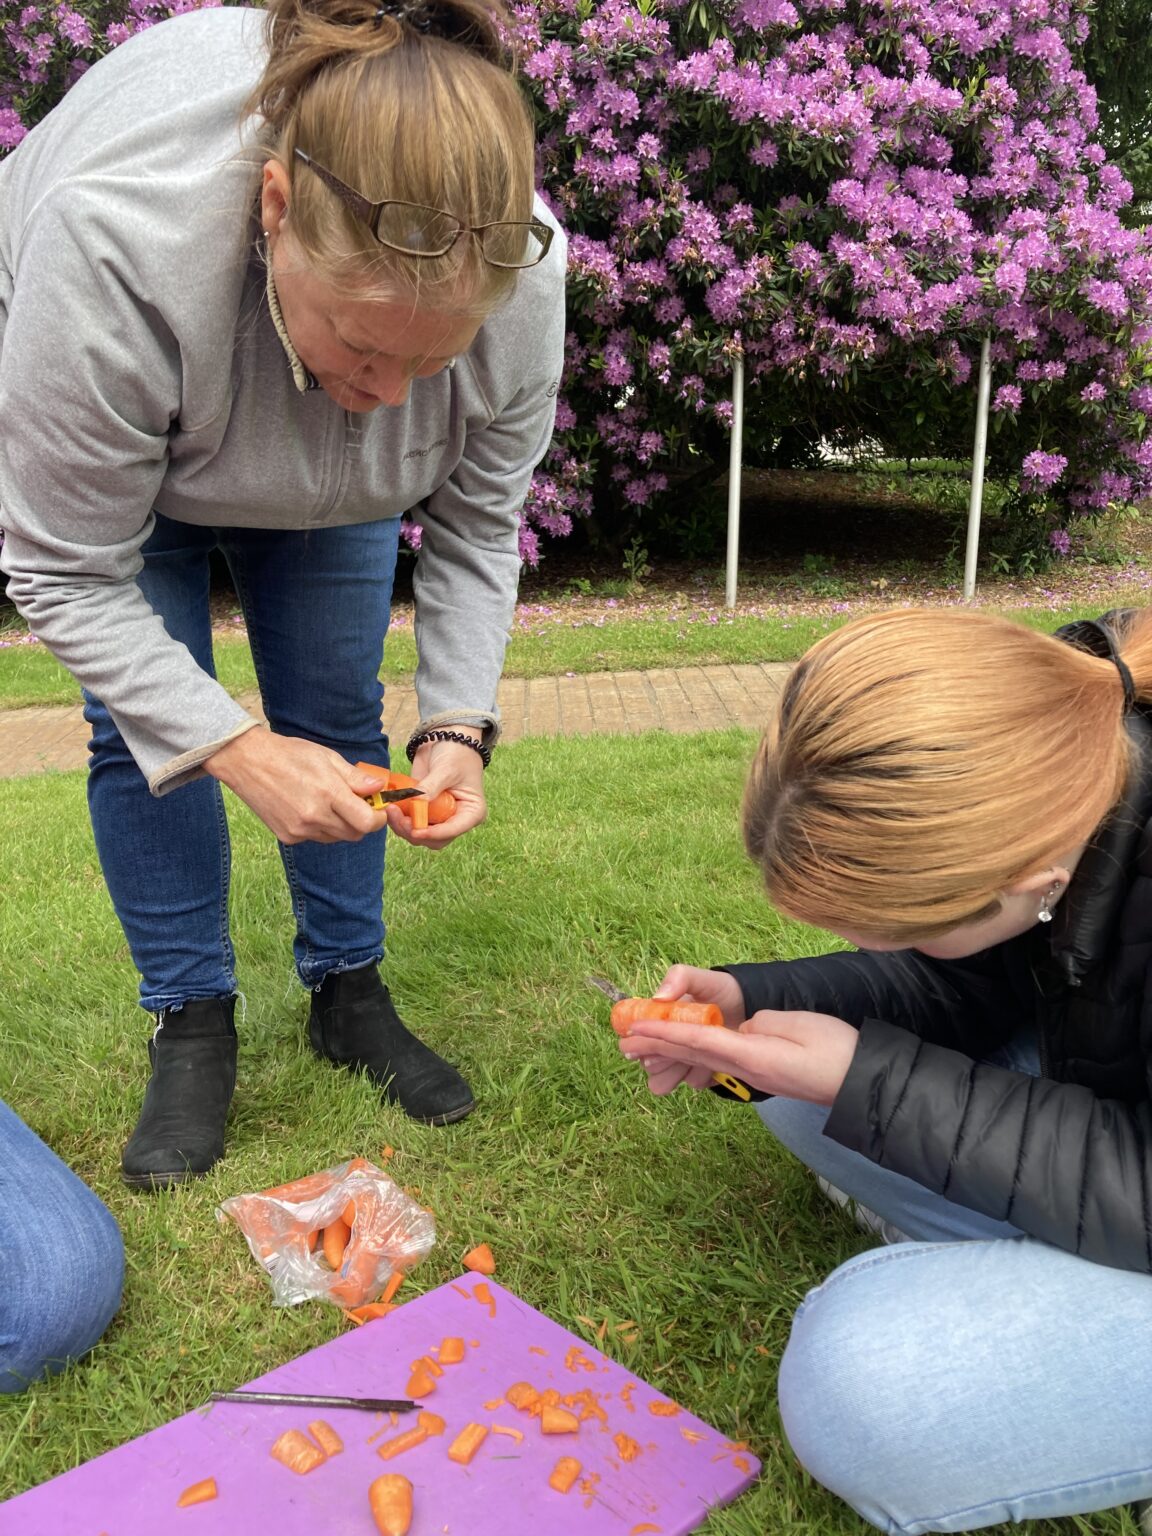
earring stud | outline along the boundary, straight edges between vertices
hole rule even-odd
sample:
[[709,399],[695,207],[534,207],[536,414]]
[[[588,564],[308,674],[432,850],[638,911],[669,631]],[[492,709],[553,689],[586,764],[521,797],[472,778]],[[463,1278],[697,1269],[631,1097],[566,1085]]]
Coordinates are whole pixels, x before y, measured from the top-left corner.
[[1037,917],[1038,922],[1047,924],[1053,920],[1053,912],[1051,908],[1051,903],[1060,893],[1062,889],[1061,883],[1057,881],[1043,894]]

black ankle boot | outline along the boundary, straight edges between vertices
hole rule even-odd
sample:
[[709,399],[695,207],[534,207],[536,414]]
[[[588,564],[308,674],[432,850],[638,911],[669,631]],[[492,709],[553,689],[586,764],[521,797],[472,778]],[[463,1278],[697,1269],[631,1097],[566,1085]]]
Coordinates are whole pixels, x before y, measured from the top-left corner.
[[399,1104],[410,1117],[438,1127],[462,1119],[475,1107],[470,1087],[458,1071],[415,1037],[400,1020],[375,965],[329,974],[313,992],[308,1027],[310,1045],[320,1056],[363,1072],[382,1089],[386,1101]]
[[225,1124],[235,1084],[237,1043],[234,1021],[235,997],[188,1000],[182,1009],[158,1014],[156,1032],[148,1047],[153,1073],[146,1091],[140,1117],[122,1155],[122,1178],[129,1186],[155,1189],[173,1186],[204,1175],[223,1156]]

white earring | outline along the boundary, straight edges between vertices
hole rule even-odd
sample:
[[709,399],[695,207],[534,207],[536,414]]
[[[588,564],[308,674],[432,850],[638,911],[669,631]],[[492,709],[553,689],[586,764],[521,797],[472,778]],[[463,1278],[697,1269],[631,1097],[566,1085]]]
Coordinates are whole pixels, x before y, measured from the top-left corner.
[[1058,880],[1042,895],[1039,911],[1037,915],[1038,921],[1042,923],[1050,923],[1053,919],[1053,913],[1051,909],[1051,902],[1062,892],[1062,885]]
[[262,232],[264,240],[270,239],[270,232],[268,229],[264,229]]

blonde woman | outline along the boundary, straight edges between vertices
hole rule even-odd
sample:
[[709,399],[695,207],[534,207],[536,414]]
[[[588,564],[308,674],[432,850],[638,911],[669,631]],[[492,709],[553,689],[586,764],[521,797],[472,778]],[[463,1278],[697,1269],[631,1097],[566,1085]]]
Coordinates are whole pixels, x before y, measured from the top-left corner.
[[749,777],[744,808],[745,842],[778,909],[847,939],[859,951],[713,972],[674,965],[657,995],[714,1001],[725,1011],[726,1032],[641,1021],[621,1049],[644,1062],[656,1094],[727,1070],[769,1095],[758,1107],[767,1126],[891,1244],[845,1263],[803,1301],[780,1369],[779,1400],[789,1441],[808,1471],[884,1532],[967,1531],[1003,1521],[1067,1516],[1152,1497],[1152,612],[1117,613],[1046,636],[994,617],[962,611],[904,611],[854,621],[815,645],[793,671]]
[[[0,168],[0,519],[9,592],[31,627],[83,684],[93,739],[88,793],[101,864],[156,1024],[144,1110],[122,1156],[125,1181],[147,1189],[202,1175],[220,1158],[235,1079],[237,975],[228,922],[229,846],[221,784],[229,786],[279,839],[295,916],[295,968],[311,995],[308,1036],[318,1055],[368,1073],[409,1116],[437,1126],[461,1119],[474,1105],[466,1080],[402,1024],[381,977],[384,833],[362,795],[382,782],[353,763],[387,764],[378,675],[388,619],[401,513],[415,510],[423,533],[416,578],[419,726],[407,748],[428,795],[450,788],[459,809],[443,826],[414,833],[393,806],[387,824],[407,841],[438,849],[484,819],[482,775],[498,730],[495,696],[517,586],[519,507],[550,437],[563,342],[564,239],[534,194],[531,116],[501,46],[500,0],[270,0],[267,12],[232,8],[192,11],[130,39],[92,69]],[[270,730],[228,695],[213,677],[208,562],[218,549],[228,560],[244,610]]]

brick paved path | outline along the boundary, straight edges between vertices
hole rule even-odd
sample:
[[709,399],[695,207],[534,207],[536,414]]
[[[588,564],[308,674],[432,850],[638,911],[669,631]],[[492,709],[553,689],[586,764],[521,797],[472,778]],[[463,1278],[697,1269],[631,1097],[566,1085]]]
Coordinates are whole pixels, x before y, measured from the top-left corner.
[[[789,669],[783,662],[740,665],[725,665],[531,679],[506,678],[501,682],[498,698],[506,741],[528,736],[583,735],[597,733],[634,733],[656,729],[685,733],[735,726],[760,729]],[[48,770],[69,770],[85,765],[87,730],[79,706],[0,711],[0,777],[20,776]],[[418,720],[413,690],[396,685],[387,688],[381,724],[392,739],[402,744]],[[246,706],[259,715],[259,700],[245,697]]]

